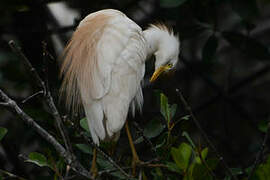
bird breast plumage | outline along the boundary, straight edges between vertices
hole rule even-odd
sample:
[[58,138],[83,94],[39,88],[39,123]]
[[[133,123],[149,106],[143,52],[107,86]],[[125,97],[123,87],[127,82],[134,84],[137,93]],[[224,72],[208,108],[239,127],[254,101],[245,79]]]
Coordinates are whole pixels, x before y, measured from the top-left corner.
[[[65,60],[62,66],[62,71],[65,75],[63,86],[66,80],[66,90],[74,92],[74,88],[78,89],[78,96],[72,96],[72,92],[67,92],[67,97],[69,93],[73,99],[68,102],[74,103],[80,101],[83,105],[84,110],[87,118],[90,131],[94,142],[99,145],[99,140],[103,140],[108,137],[112,137],[114,134],[119,132],[123,126],[125,122],[130,105],[132,103],[132,110],[134,114],[135,106],[142,107],[143,99],[141,87],[141,81],[144,77],[146,54],[146,43],[141,28],[135,23],[120,12],[115,10],[102,10],[87,16],[80,24],[74,34],[66,50]],[[70,87],[67,82],[71,80],[74,84]]]

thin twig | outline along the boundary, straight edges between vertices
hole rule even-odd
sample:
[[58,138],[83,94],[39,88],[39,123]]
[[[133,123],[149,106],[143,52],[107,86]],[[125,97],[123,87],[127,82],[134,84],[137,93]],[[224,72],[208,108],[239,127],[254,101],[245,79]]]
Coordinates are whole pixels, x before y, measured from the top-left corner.
[[24,62],[32,74],[36,82],[42,89],[45,95],[45,99],[50,109],[53,116],[56,121],[57,126],[64,141],[65,146],[69,152],[72,152],[72,147],[68,136],[64,128],[61,117],[55,105],[47,84],[45,84],[45,83],[39,75],[36,70],[28,59],[24,54],[20,47],[12,40],[8,42],[11,48]]
[[[0,169],[0,173],[1,177],[3,177],[5,179],[2,174],[4,174],[8,176],[10,178],[15,178],[19,180],[27,180],[24,178],[19,176],[4,170]],[[6,179],[8,179],[7,177]]]
[[98,152],[104,156],[109,162],[123,174],[127,179],[131,179],[133,177],[131,176],[124,171],[113,159],[104,152],[97,146],[96,145],[96,144],[87,137],[84,133],[80,133],[81,135],[87,142],[89,144],[94,148],[96,148]]
[[10,105],[8,103],[4,102],[0,102],[0,106],[4,106],[8,107]]
[[261,144],[260,149],[256,156],[256,158],[254,162],[253,166],[247,180],[251,179],[257,167],[260,162],[261,157],[263,153],[264,149],[266,145],[266,143],[269,137],[270,126],[270,122],[268,122],[267,127],[267,131],[266,131],[262,145]]
[[39,91],[35,93],[24,99],[21,103],[23,104],[30,100],[31,99],[39,95],[44,93],[44,91],[40,90],[42,91]]
[[29,69],[33,76],[35,80],[45,93],[46,89],[45,85],[44,83],[38,74],[36,70],[32,65],[28,59],[24,54],[21,49],[21,47],[19,47],[13,40],[9,41],[9,45],[14,52],[21,58]]
[[205,132],[202,128],[200,124],[197,119],[193,113],[191,108],[188,104],[184,97],[179,89],[176,89],[177,94],[179,95],[180,99],[184,106],[186,110],[187,110],[191,117],[193,121],[208,144],[214,152],[219,160],[222,164],[225,169],[234,180],[237,180],[237,177],[234,176],[231,170],[228,166],[226,162],[225,162],[223,158],[219,153],[214,145],[210,140]]
[[42,137],[52,145],[60,155],[60,156],[64,158],[67,164],[69,164],[74,171],[81,175],[90,179],[94,179],[91,175],[79,162],[73,154],[67,151],[66,150],[55,138],[44,129],[36,123],[34,119],[27,114],[19,107],[15,101],[10,98],[0,89],[0,99],[2,99],[7,105],[9,107],[27,124],[34,130]]

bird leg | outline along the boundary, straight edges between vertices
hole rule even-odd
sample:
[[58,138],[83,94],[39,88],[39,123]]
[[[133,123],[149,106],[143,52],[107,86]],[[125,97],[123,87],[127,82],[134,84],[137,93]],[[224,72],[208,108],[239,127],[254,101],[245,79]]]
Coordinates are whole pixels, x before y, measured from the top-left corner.
[[93,156],[92,163],[90,171],[93,176],[96,177],[98,173],[98,170],[96,164],[97,155],[97,151],[95,147],[93,150]]
[[128,121],[126,121],[125,126],[126,131],[128,138],[130,146],[132,153],[133,158],[132,161],[132,174],[135,175],[136,168],[136,164],[138,164],[142,162],[140,161],[134,145],[131,135],[128,124]]

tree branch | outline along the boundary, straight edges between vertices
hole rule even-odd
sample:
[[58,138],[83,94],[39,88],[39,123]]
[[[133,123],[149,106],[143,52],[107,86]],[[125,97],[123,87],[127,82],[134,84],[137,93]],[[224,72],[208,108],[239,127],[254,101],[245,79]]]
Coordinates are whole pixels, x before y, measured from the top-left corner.
[[[60,115],[55,105],[49,89],[47,85],[46,87],[46,84],[39,75],[36,70],[28,59],[24,54],[19,46],[12,40],[10,42],[9,40],[9,45],[14,52],[23,60],[25,64],[32,74],[37,84],[42,88],[46,103],[47,103],[55,120],[56,120],[57,127],[64,141],[65,145],[65,146],[69,152],[72,152],[72,147],[68,136],[64,128],[62,120]],[[48,54],[46,49],[43,46],[44,56]]]
[[31,99],[39,95],[43,94],[45,93],[41,90],[42,91],[39,91],[35,93],[24,99],[21,103],[23,104],[30,100]]
[[10,98],[0,89],[0,99],[2,99],[6,105],[6,106],[11,108],[21,119],[33,129],[42,137],[48,142],[53,145],[56,150],[60,155],[60,156],[64,158],[67,164],[69,164],[74,171],[83,176],[90,179],[94,179],[88,171],[77,161],[75,156],[66,150],[55,138],[44,129],[35,122],[34,119],[27,114],[19,107],[15,101]]

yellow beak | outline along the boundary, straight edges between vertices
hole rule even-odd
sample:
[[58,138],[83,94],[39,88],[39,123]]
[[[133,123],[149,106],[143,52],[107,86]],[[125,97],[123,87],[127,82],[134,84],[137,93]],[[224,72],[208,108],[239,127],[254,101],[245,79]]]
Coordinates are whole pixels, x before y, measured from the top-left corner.
[[155,71],[152,76],[150,80],[150,83],[153,83],[163,72],[168,70],[172,68],[172,65],[170,64],[168,64],[160,67],[156,70]]

